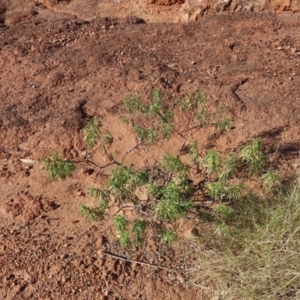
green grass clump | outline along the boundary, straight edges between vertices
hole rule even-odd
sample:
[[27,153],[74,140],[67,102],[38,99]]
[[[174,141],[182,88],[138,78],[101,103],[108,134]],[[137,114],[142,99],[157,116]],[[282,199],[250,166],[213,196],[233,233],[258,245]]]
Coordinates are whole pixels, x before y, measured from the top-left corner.
[[[295,300],[300,298],[300,257],[299,253],[300,245],[300,186],[296,184],[283,191],[270,201],[251,196],[235,205],[234,220],[223,235],[215,235],[199,252],[199,260],[192,272],[193,282],[205,290],[208,298],[235,300],[237,299],[250,300],[262,299],[267,300]],[[222,218],[232,217],[232,211],[222,205],[216,213]]]

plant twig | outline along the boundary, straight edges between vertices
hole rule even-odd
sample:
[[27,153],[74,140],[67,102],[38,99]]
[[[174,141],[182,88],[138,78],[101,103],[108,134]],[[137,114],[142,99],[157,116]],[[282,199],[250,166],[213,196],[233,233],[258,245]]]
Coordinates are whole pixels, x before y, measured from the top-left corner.
[[141,143],[143,142],[139,143],[134,146],[126,152],[123,156],[121,160],[121,164],[123,164],[123,162],[127,155],[133,151],[141,145],[144,143]]
[[185,146],[187,140],[189,136],[190,135],[186,135],[184,139],[183,143],[177,155],[178,158],[181,154],[181,153],[183,150]]
[[113,216],[117,215],[121,210],[128,208],[132,209],[132,210],[139,206],[140,205],[127,205],[129,206],[124,206],[120,208],[119,209],[116,213],[113,214]]
[[145,152],[147,152],[158,165],[160,165],[160,163],[159,162],[149,150],[145,144],[143,144],[143,148]]
[[154,264],[142,262],[141,261],[133,260],[114,254],[110,252],[104,251],[102,251],[102,254],[113,258],[116,259],[133,263],[136,263],[141,265],[148,266],[156,268],[164,269],[170,271],[179,271],[178,269],[170,268]]
[[92,161],[93,160],[87,159],[86,161],[92,164],[97,167],[99,167],[99,169],[103,169],[111,165],[115,164],[120,165],[119,163],[115,161],[111,161],[111,162],[103,166],[101,166]]
[[292,171],[289,169],[287,165],[283,163],[281,159],[279,159],[279,161],[288,172],[292,175],[293,175]]

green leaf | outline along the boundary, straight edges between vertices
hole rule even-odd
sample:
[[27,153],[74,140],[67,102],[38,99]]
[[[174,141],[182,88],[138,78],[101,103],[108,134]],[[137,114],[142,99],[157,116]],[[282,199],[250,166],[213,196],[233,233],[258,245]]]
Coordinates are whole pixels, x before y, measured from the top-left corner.
[[86,218],[92,221],[102,221],[104,218],[105,211],[100,207],[93,208],[85,206],[86,205],[81,204],[79,207],[79,212]]
[[95,117],[90,120],[87,123],[84,128],[85,134],[84,141],[85,141],[87,146],[89,150],[93,149],[97,142],[100,134],[100,129],[101,125],[97,117]]
[[206,168],[206,173],[211,174],[217,174],[220,169],[220,153],[215,150],[208,150],[206,155],[203,159],[202,163]]
[[138,219],[134,221],[133,225],[132,232],[135,236],[136,243],[139,247],[143,242],[144,237],[146,226],[147,226],[147,222],[145,220],[141,219]]
[[126,219],[125,216],[119,215],[118,215],[113,218],[113,220],[114,226],[117,232],[120,233],[126,231],[127,227],[127,223],[128,224]]
[[141,127],[137,125],[134,125],[134,132],[139,139],[140,140],[143,142],[153,143],[157,141],[158,137],[158,133],[156,129],[152,127],[147,129]]
[[128,233],[126,232],[121,232],[119,235],[120,244],[122,248],[126,248],[130,246],[132,243]]
[[126,112],[130,113],[131,114],[138,111],[139,112],[144,112],[146,108],[145,107],[142,102],[141,98],[135,95],[134,95],[130,97],[126,97],[123,101],[123,106]]
[[198,146],[198,142],[196,141],[188,145],[189,153],[190,158],[191,160],[194,164],[198,162],[197,161],[199,157]]
[[223,119],[218,122],[217,121],[216,127],[220,134],[222,134],[226,131],[230,130],[232,127],[231,119],[229,118],[225,118]]
[[254,138],[251,143],[243,147],[242,147],[240,155],[243,161],[247,163],[249,166],[249,171],[251,175],[256,174],[257,174],[262,170],[264,166],[266,161],[266,157],[262,151],[262,142],[260,138]]
[[221,199],[225,196],[226,192],[225,187],[223,182],[207,182],[206,185],[205,185],[208,191],[208,192],[212,198],[216,200]]
[[185,172],[187,169],[186,165],[183,164],[179,158],[171,154],[165,154],[163,158],[163,160],[162,164],[163,168],[169,171],[174,172]]
[[44,169],[48,171],[49,171],[49,175],[52,179],[56,180],[59,178],[64,179],[68,176],[75,170],[75,166],[74,163],[59,156],[58,152],[54,152],[47,160],[46,158],[42,159],[42,161],[44,165]]
[[279,176],[278,175],[278,171],[274,170],[269,170],[262,176],[263,184],[264,189],[269,191],[276,186],[279,185],[279,179],[278,181]]
[[161,239],[162,242],[167,244],[170,245],[175,242],[177,241],[177,236],[175,232],[176,231],[171,230],[161,229],[159,233],[159,235]]

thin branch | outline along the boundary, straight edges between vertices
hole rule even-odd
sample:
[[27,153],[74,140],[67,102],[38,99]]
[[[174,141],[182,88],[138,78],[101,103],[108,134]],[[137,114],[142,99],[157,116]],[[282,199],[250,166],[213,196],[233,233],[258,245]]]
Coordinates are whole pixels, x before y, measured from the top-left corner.
[[116,164],[120,166],[121,165],[123,164],[119,162],[114,159],[113,155],[108,153],[106,148],[104,145],[103,150],[104,148],[104,152],[111,161],[111,162]]
[[121,164],[122,166],[123,162],[127,155],[133,151],[141,145],[144,143],[143,142],[136,144],[136,145],[127,151],[124,155],[121,160]]
[[121,210],[128,208],[134,209],[140,205],[127,205],[129,206],[124,206],[120,208],[119,209],[116,213],[113,214],[113,216],[117,215]]
[[288,172],[292,175],[293,175],[293,173],[287,165],[283,163],[281,159],[279,159],[279,161]]
[[145,144],[143,144],[143,148],[145,152],[147,152],[158,165],[160,165],[160,163],[159,162],[149,150]]
[[178,158],[181,154],[181,153],[183,150],[185,146],[187,140],[189,136],[188,134],[184,139],[183,143],[177,155]]
[[193,129],[197,129],[202,127],[215,126],[216,126],[217,123],[211,123],[204,125],[200,124],[184,130],[179,133],[183,133],[189,131]]
[[95,166],[101,168],[99,169],[103,169],[111,165],[116,164],[120,165],[120,164],[114,161],[112,161],[109,163],[103,166],[101,166],[92,161],[93,160],[87,159],[86,161],[94,165]]
[[172,124],[165,119],[163,115],[160,115],[162,114],[158,112],[157,114],[161,119],[161,120],[167,124],[171,125],[172,129],[173,127],[174,132],[181,136],[183,139],[184,137],[181,132],[178,131],[173,124]]
[[[131,205],[123,206],[120,208],[119,208],[117,212],[113,214],[113,216],[117,215],[121,210],[128,208],[132,209],[139,208],[141,212],[143,212],[142,210],[142,206],[147,206],[153,204],[153,201],[150,201],[150,202],[138,204],[136,205]],[[142,201],[144,200],[140,200],[137,196],[135,196],[137,200],[141,202]]]
[[129,262],[151,267],[163,269],[170,271],[179,271],[178,269],[170,268],[154,264],[148,263],[143,262],[135,260],[131,260],[131,259],[120,256],[106,251],[101,252],[105,255],[113,258],[116,259]]

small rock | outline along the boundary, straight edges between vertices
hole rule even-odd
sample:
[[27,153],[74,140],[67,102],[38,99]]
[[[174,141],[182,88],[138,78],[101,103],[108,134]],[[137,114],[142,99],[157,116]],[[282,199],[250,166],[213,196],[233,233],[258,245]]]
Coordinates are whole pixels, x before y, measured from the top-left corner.
[[295,48],[291,48],[291,53],[293,54],[297,53],[297,49]]

